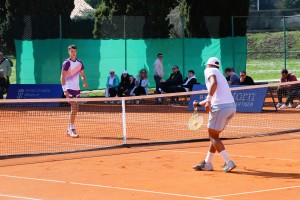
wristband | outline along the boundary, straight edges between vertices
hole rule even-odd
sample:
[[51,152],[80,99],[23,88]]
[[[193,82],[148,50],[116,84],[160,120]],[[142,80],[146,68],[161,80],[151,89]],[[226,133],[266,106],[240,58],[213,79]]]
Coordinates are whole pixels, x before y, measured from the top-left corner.
[[67,87],[64,85],[62,85],[62,89],[64,93],[65,92],[67,91]]
[[206,99],[209,101],[213,100],[212,99],[212,96],[208,95]]

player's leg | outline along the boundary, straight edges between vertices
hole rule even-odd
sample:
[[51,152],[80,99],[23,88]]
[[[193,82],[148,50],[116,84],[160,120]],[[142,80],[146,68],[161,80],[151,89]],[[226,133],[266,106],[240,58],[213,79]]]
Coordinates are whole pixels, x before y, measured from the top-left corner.
[[[77,138],[79,135],[76,133],[75,124],[76,117],[79,109],[79,106],[77,102],[69,102],[69,103],[71,107],[70,117],[69,122],[70,122],[69,125],[67,132],[68,135],[74,138]],[[78,98],[80,95],[80,91],[68,90],[71,99],[72,98]]]

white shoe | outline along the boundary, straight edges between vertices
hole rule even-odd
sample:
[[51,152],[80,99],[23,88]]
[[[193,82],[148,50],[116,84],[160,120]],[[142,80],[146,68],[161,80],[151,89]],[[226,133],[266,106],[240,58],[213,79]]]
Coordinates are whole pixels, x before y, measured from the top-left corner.
[[207,163],[204,161],[203,161],[197,165],[193,166],[193,169],[197,170],[206,171],[213,171],[213,165],[211,163]]
[[289,103],[287,107],[289,108],[293,108],[294,107],[292,103]]
[[300,109],[300,103],[296,108],[296,109]]
[[278,108],[279,108],[284,104],[280,103],[279,103],[275,106]]
[[73,138],[78,138],[79,136],[75,131],[75,129],[70,129],[72,130],[67,130],[67,135],[68,135]]
[[114,104],[115,102],[114,101],[110,101],[110,104]]
[[286,104],[282,104],[279,108],[280,109],[286,109],[287,108]]
[[136,104],[140,104],[140,101],[138,100],[137,99]]

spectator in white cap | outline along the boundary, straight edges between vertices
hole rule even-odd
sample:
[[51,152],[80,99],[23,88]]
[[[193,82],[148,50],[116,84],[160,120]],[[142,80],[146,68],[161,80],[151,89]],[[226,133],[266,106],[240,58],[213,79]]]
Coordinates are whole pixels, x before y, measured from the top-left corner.
[[129,90],[130,80],[129,76],[130,76],[126,70],[125,70],[122,72],[121,79],[118,89],[118,93],[117,91],[119,97],[128,96],[129,94]]
[[107,77],[106,88],[106,97],[116,97],[117,93],[117,90],[119,86],[120,80],[119,82],[119,78],[116,74],[115,76],[115,72],[112,68],[109,72],[110,76]]
[[3,95],[7,93],[8,85],[7,80],[5,76],[5,71],[2,69],[0,69],[0,99],[3,99]]

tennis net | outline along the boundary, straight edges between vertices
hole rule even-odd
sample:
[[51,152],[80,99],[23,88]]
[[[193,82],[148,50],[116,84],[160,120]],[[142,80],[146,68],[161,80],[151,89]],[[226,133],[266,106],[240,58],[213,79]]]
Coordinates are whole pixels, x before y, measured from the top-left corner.
[[[198,141],[207,139],[207,131],[206,124],[209,116],[203,111],[199,112],[204,118],[204,123],[200,129],[196,131],[188,130],[187,123],[193,112],[191,103],[194,99],[201,100],[208,94],[206,90],[192,92],[163,94],[134,97],[112,98],[82,98],[69,100],[65,99],[32,99],[0,100],[0,120],[1,124],[0,135],[0,158],[9,158],[21,156],[42,155],[115,148],[124,146]],[[289,95],[296,108],[300,95],[299,82],[260,85],[231,88],[238,107],[238,112],[223,133],[221,137],[231,139],[236,138],[253,137],[300,132],[300,109],[295,108],[281,109],[277,111],[277,89],[281,87],[283,94],[283,102]],[[75,127],[80,138],[71,138],[66,135],[70,113],[70,106],[69,101],[76,102],[79,106],[79,111],[76,118]],[[162,103],[157,102],[162,99]]]

